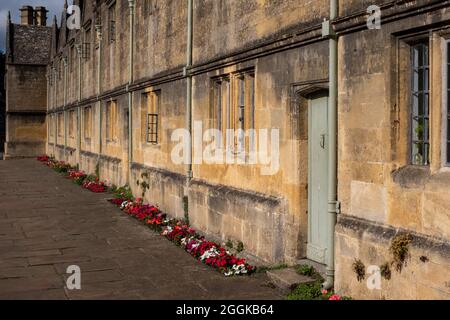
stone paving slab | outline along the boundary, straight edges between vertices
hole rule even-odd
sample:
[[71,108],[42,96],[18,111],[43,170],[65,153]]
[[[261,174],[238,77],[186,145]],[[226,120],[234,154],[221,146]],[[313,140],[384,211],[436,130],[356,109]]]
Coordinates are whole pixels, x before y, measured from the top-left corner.
[[[263,274],[241,277],[227,278],[195,260],[188,254],[131,218],[124,215],[119,209],[107,202],[108,195],[92,193],[81,188],[35,160],[0,161],[0,299],[191,299],[249,299],[256,300],[279,299],[279,294],[267,285],[269,279]],[[81,290],[70,290],[66,289],[67,267],[74,264],[81,268]]]

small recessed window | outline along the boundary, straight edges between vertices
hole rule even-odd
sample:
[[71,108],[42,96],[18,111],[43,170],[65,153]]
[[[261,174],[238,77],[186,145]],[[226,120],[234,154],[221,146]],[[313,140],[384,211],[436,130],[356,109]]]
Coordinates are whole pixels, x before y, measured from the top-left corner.
[[116,40],[116,7],[115,2],[109,9],[109,41],[110,43],[114,43]]
[[116,100],[112,100],[107,102],[106,111],[106,137],[107,141],[111,142],[117,140],[117,135],[118,113],[118,109],[117,102]]
[[90,139],[92,135],[92,109],[89,105],[89,107],[85,107],[83,112],[84,126],[84,138],[86,139]]
[[147,118],[146,139],[147,143],[154,144],[158,144],[160,141],[159,131],[160,131],[159,115],[160,111],[159,110],[159,103],[160,91],[152,92],[146,94],[147,110]]

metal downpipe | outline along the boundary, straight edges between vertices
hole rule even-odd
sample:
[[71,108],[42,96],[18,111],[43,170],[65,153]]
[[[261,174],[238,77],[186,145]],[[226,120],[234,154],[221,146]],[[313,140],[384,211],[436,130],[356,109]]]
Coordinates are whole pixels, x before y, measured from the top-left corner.
[[127,90],[128,92],[128,183],[131,183],[131,170],[133,158],[132,157],[133,142],[132,129],[132,123],[133,125],[132,116],[133,94],[129,86],[133,83],[134,79],[133,67],[134,61],[134,29],[135,7],[135,0],[128,0],[130,12],[130,36],[129,59],[129,82]]
[[326,255],[326,281],[322,284],[323,288],[328,290],[334,287],[335,273],[335,258],[334,247],[335,227],[337,219],[338,204],[337,199],[337,81],[338,38],[332,30],[331,24],[333,20],[337,18],[338,14],[338,0],[330,0],[330,27],[331,33],[329,41],[329,95],[328,118],[329,142],[328,167],[328,211],[329,215],[327,233],[328,231],[328,241]]
[[192,169],[192,153],[193,155],[192,146],[192,91],[192,77],[189,73],[188,69],[192,66],[193,56],[193,0],[188,0],[187,23],[187,46],[186,59],[187,57],[186,66],[184,71],[186,78],[186,105],[185,116],[186,128],[190,134],[189,146],[188,151],[188,162],[186,165],[186,177],[185,196],[188,196],[188,193],[190,182],[193,176]]

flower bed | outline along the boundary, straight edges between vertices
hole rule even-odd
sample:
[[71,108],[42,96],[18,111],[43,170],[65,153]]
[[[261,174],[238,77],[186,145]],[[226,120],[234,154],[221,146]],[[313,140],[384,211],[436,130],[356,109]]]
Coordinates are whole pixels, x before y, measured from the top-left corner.
[[39,156],[38,155],[37,160],[41,162],[46,163],[50,160],[48,156],[46,155],[41,155],[43,156]]
[[215,242],[208,241],[186,223],[180,220],[168,218],[166,214],[162,213],[159,209],[154,206],[143,204],[142,199],[131,200],[116,198],[109,201],[119,207],[124,212],[142,222],[154,230],[158,231],[163,236],[182,248],[198,260],[216,269],[220,272],[227,276],[250,274],[256,270],[256,268],[246,263],[245,259],[238,258],[232,255],[225,249]]
[[105,182],[100,181],[98,177],[90,176],[67,163],[63,161],[57,161],[54,159],[45,155],[37,157],[37,160],[45,164],[51,168],[53,168],[56,172],[64,174],[67,178],[72,180],[75,183],[92,192],[97,193],[102,193],[107,191],[108,187]]
[[214,268],[226,276],[251,274],[256,268],[250,265],[243,259],[237,257],[215,242],[207,241],[204,237],[200,235],[184,221],[170,218],[156,207],[148,204],[144,204],[142,199],[134,199],[130,189],[126,187],[116,188],[108,188],[106,184],[98,179],[98,177],[90,176],[64,162],[57,161],[47,156],[41,156],[36,159],[59,172],[64,174],[70,179],[84,188],[96,193],[101,193],[110,190],[115,193],[115,198],[109,201],[117,206],[124,212],[140,221],[166,238],[182,248],[196,259]]
[[74,181],[76,184],[81,185],[83,184],[87,177],[87,176],[83,171],[79,171],[75,169],[71,169],[68,173],[68,178]]
[[99,181],[97,177],[97,179],[93,181],[91,181],[87,179],[82,183],[82,187],[91,191],[91,192],[98,193],[103,193],[107,191],[107,187],[104,182]]

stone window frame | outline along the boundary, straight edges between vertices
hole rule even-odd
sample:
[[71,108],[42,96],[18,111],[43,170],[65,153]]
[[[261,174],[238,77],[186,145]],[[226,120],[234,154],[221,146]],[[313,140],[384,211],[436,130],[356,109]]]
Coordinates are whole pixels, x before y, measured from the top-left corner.
[[[141,138],[144,146],[160,146],[162,140],[161,129],[161,89],[154,89],[152,90],[148,90],[142,93],[141,117],[141,121],[142,131],[143,134]],[[156,132],[150,130],[151,125],[150,121],[151,115],[156,121],[156,125],[152,126],[152,128],[156,128]],[[156,137],[156,139],[150,139],[149,140],[150,136]]]
[[106,102],[105,117],[105,125],[106,133],[105,135],[107,144],[108,143],[114,143],[118,141],[118,134],[117,130],[118,124],[118,115],[119,109],[117,100],[113,99],[111,99]]
[[[447,129],[446,120],[446,93],[445,50],[444,45],[450,37],[450,28],[443,26],[436,27],[405,34],[406,33],[393,34],[393,47],[391,53],[391,58],[396,64],[397,68],[392,70],[393,82],[391,89],[391,96],[394,100],[391,109],[391,160],[396,169],[391,174],[394,182],[404,187],[423,187],[432,175],[450,171],[449,164],[446,164],[446,133]],[[405,91],[411,86],[409,72],[404,54],[410,49],[404,49],[411,44],[422,39],[428,39],[430,51],[430,74],[429,78],[430,94],[430,164],[426,166],[415,166],[410,160],[409,138],[410,130],[410,122],[405,120],[409,117],[410,100]],[[407,73],[408,78],[404,77]]]
[[82,58],[86,61],[88,62],[90,60],[92,53],[91,47],[92,37],[92,32],[90,24],[89,26],[84,28],[83,31],[84,31],[83,34],[82,53]]
[[57,115],[57,137],[60,138],[64,137],[64,112],[59,112]]
[[117,38],[117,8],[116,1],[111,1],[108,5],[108,12],[107,10],[108,18],[108,43],[111,44],[115,43]]
[[224,130],[231,129],[231,109],[232,105],[231,88],[231,81],[230,76],[231,75],[227,74],[216,77],[211,78],[211,98],[210,117],[211,121],[210,126],[211,128],[219,130],[222,134],[217,142],[217,146],[221,146],[222,142],[226,140]]
[[73,109],[68,111],[69,115],[69,128],[68,132],[69,138],[74,139],[75,137],[75,109],[74,111]]
[[92,124],[93,126],[92,119],[92,108],[91,106],[87,106],[83,108],[83,135],[85,140],[89,142],[92,137]]
[[[395,82],[395,90],[396,102],[391,109],[391,125],[392,161],[396,163],[400,168],[407,166],[415,167],[419,170],[424,169],[428,170],[435,161],[432,155],[435,142],[430,134],[430,147],[429,151],[430,157],[430,162],[426,165],[415,165],[413,161],[412,140],[412,86],[413,82],[412,63],[412,49],[413,45],[423,42],[428,42],[429,54],[431,60],[432,51],[432,33],[428,30],[412,34],[404,35],[395,38],[395,55],[392,57],[396,64],[396,68],[395,77],[391,79]],[[431,104],[431,100],[429,100],[430,117],[432,117],[433,106]],[[431,87],[431,78],[429,73],[429,87]],[[430,65],[430,74],[432,71],[432,66]]]
[[51,114],[49,124],[48,126],[49,134],[50,137],[53,138],[55,137],[55,129],[54,131],[55,125],[55,115],[53,114]]
[[[231,76],[231,96],[230,129],[236,130],[240,129],[247,130],[256,129],[256,114],[255,116],[256,108],[256,72],[255,68],[250,68],[248,69],[234,72]],[[245,136],[245,151],[247,157],[254,148],[254,137]],[[235,155],[240,153],[243,151],[237,150],[239,137],[235,137],[233,145],[235,150]],[[240,97],[241,93],[245,96]],[[241,116],[241,115],[243,115],[243,120]]]

